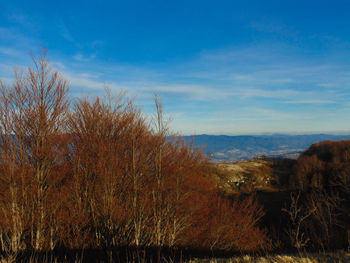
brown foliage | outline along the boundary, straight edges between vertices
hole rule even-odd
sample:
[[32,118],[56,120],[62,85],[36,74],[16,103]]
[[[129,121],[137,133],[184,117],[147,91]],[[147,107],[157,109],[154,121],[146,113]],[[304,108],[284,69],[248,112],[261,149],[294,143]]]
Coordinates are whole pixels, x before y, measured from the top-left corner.
[[267,240],[265,231],[257,227],[257,224],[264,214],[262,209],[255,200],[253,195],[241,201],[232,201],[218,197],[214,199],[212,205],[211,218],[209,222],[207,222],[209,230],[207,230],[210,234],[206,237],[209,246],[212,248],[231,250],[248,251],[255,251],[263,248]]
[[156,96],[157,113],[153,122],[148,121],[134,104],[123,96],[113,99],[107,94],[106,98],[80,99],[75,102],[71,111],[66,81],[56,72],[52,72],[44,54],[38,59],[34,59],[34,68],[25,75],[17,73],[15,84],[10,88],[2,84],[0,100],[0,127],[1,131],[0,152],[0,214],[0,233],[2,249],[16,251],[28,248],[39,250],[51,250],[58,246],[73,248],[102,248],[118,246],[155,246],[160,247],[191,246],[201,248],[254,251],[261,248],[266,240],[266,234],[257,224],[263,214],[262,208],[255,202],[254,196],[241,200],[230,201],[219,196],[214,183],[206,174],[207,159],[198,149],[187,145],[181,140],[169,141],[167,123],[164,119],[161,103]]

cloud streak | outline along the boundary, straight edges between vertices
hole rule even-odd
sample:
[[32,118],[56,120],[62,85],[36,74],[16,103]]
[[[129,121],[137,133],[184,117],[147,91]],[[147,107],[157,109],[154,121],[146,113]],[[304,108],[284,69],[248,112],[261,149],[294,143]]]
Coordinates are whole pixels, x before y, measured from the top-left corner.
[[[177,63],[130,64],[102,61],[95,52],[83,52],[76,44],[77,50],[73,56],[66,56],[61,53],[49,52],[49,58],[52,58],[52,65],[63,73],[70,83],[73,96],[80,96],[84,94],[101,95],[105,86],[116,92],[124,90],[132,97],[136,96],[137,101],[148,113],[153,109],[153,93],[157,92],[163,99],[166,108],[180,119],[175,122],[176,130],[189,132],[191,123],[204,132],[213,132],[216,126],[218,132],[227,133],[236,126],[232,123],[238,123],[242,132],[254,131],[253,127],[256,125],[256,130],[269,132],[281,125],[286,130],[307,127],[306,122],[317,127],[327,111],[333,113],[332,118],[339,119],[349,113],[350,89],[346,88],[350,80],[350,66],[345,63],[350,54],[345,53],[340,62],[336,56],[329,55],[323,58],[306,58],[294,47],[275,44],[262,43],[245,47],[229,47],[225,49],[203,51],[198,55]],[[23,50],[36,41],[27,39],[28,45],[12,47],[6,43],[0,47],[0,57],[5,63],[0,64],[1,77],[9,83],[10,75],[9,63],[12,59],[27,66],[28,50]],[[66,27],[62,23],[61,34],[68,42],[77,43]],[[9,38],[15,38],[19,33],[15,30],[0,28]],[[339,129],[343,129],[344,125],[337,124]]]

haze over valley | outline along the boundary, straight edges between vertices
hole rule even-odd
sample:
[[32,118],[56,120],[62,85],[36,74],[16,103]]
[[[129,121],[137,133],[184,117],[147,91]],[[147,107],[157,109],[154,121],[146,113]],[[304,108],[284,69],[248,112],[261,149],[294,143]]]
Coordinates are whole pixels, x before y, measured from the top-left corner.
[[231,162],[250,159],[263,156],[270,157],[288,158],[295,159],[312,144],[318,142],[328,140],[346,140],[350,139],[350,135],[313,134],[309,135],[242,135],[238,136],[216,135],[204,135],[182,136],[188,144],[192,143],[196,146],[205,149],[205,153],[209,156],[212,162]]

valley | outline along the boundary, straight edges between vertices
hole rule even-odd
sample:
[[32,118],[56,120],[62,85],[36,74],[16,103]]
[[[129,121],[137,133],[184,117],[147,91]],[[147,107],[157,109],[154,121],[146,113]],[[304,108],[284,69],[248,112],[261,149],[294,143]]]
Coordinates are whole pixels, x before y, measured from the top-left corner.
[[350,139],[350,135],[315,134],[301,135],[271,134],[273,135],[241,135],[237,136],[219,135],[202,135],[182,136],[188,145],[193,142],[193,145],[202,148],[208,156],[210,156],[212,162],[233,162],[243,160],[247,160],[263,156],[278,158],[284,158],[295,159],[308,147],[312,144],[320,141],[331,140],[343,140]]

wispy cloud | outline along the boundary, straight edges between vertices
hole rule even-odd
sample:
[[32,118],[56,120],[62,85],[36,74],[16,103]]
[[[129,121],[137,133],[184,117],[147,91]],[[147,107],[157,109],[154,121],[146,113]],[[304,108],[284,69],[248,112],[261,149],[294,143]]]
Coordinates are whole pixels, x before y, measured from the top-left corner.
[[85,56],[81,53],[77,53],[77,54],[73,56],[73,59],[80,62],[88,62],[92,60],[96,57],[96,54],[88,55],[90,56]]
[[22,29],[26,29],[28,31],[37,31],[41,28],[40,23],[38,23],[34,17],[29,17],[26,15],[22,13],[12,13],[7,16],[8,19],[12,24],[20,26]]
[[76,47],[81,48],[81,46],[75,38],[68,28],[64,23],[65,22],[61,21],[57,24],[57,27],[61,36],[62,37],[69,42],[75,45]]
[[338,103],[334,100],[328,100],[324,99],[326,100],[318,99],[311,99],[307,100],[296,100],[288,101],[288,100],[283,103],[298,104],[334,104]]
[[28,37],[17,30],[17,29],[9,27],[0,27],[0,38],[2,41],[4,49],[6,44],[7,45],[6,48],[11,48],[21,46],[23,46],[23,44],[32,43],[36,41],[29,37]]
[[[151,108],[153,93],[157,92],[163,99],[165,108],[170,110],[175,116],[173,126],[175,130],[189,133],[197,131],[227,133],[231,130],[239,129],[240,133],[258,131],[279,131],[295,129],[299,127],[310,128],[316,127],[323,118],[338,118],[346,116],[350,111],[348,103],[350,99],[350,90],[345,85],[350,82],[350,66],[331,57],[327,58],[306,59],[293,48],[289,49],[284,46],[258,46],[230,48],[203,52],[190,60],[177,63],[147,65],[104,62],[93,52],[79,51],[72,57],[49,53],[49,58],[53,57],[52,65],[63,73],[70,83],[73,96],[80,96],[87,93],[100,95],[106,85],[114,92],[125,91],[132,97],[136,96],[138,103],[145,107],[146,112],[150,112]],[[1,45],[0,50],[0,58],[29,56],[21,49],[13,48],[9,45]],[[3,62],[0,66],[1,76],[8,80],[10,72]],[[63,25],[61,33],[65,39],[74,43],[74,39]],[[16,31],[2,30],[9,35]],[[335,114],[329,117],[327,112]]]
[[7,47],[0,47],[0,53],[4,55],[10,56],[17,57],[21,56],[21,52],[20,52],[15,49]]

